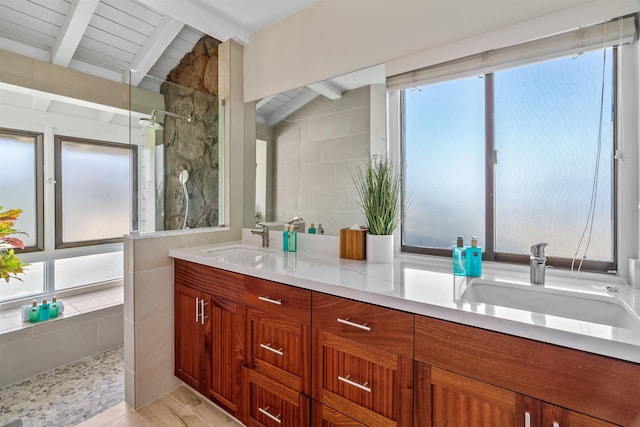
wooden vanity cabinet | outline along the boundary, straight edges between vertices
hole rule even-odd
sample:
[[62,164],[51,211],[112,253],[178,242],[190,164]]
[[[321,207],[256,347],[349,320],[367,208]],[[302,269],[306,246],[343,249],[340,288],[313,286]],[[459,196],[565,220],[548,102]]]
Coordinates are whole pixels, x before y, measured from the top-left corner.
[[[268,411],[282,412],[282,417],[278,418],[282,426],[307,426],[309,422],[309,397],[311,393],[311,291],[297,288],[252,277],[245,275],[244,286],[244,302],[246,306],[246,367],[243,385],[244,393],[244,412],[241,420],[250,425],[272,425],[276,421],[265,413],[265,407],[272,408]],[[265,389],[269,383],[274,387]]]
[[176,259],[174,263],[174,319],[175,341],[175,375],[189,385],[211,399],[234,416],[238,416],[241,402],[242,370],[244,359],[244,333],[243,276],[230,272]]
[[346,415],[316,401],[312,401],[311,405],[312,409],[312,417],[311,426],[316,427],[367,427],[366,425],[354,420]]
[[[640,426],[640,365],[593,354],[427,317],[416,316],[415,327],[416,390],[415,413],[415,425],[435,427],[445,425],[486,426],[503,425],[492,422],[487,414],[494,413],[508,421],[513,413],[515,424],[504,425],[526,426],[529,412],[529,426],[568,427]],[[466,421],[461,424],[445,422],[445,416],[452,416],[447,411],[456,405],[465,409],[462,413],[475,414],[476,424]]]
[[413,385],[413,315],[364,303],[314,292],[312,302],[313,346],[313,383],[312,398],[323,405],[368,426],[412,426]]

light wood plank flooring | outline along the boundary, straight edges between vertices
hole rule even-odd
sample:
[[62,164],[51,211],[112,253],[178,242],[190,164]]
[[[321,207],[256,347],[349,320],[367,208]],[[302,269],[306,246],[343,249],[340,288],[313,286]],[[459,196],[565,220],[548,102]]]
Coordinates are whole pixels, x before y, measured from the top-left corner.
[[176,427],[180,426],[195,427],[239,427],[243,425],[220,409],[185,386],[182,386],[135,411],[123,402],[78,425],[77,427]]

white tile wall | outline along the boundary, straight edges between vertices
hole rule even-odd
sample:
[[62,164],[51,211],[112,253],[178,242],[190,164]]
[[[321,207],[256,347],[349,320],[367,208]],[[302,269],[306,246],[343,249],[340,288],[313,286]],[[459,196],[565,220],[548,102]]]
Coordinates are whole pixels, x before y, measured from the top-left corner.
[[326,233],[334,235],[339,234],[339,229],[350,226],[356,223],[365,224],[353,199],[354,191],[352,173],[355,168],[363,165],[369,159],[370,133],[370,87],[363,87],[345,93],[336,101],[320,96],[293,114],[273,128],[274,152],[274,209],[276,221],[288,220],[299,214],[305,219],[306,225],[322,223]]

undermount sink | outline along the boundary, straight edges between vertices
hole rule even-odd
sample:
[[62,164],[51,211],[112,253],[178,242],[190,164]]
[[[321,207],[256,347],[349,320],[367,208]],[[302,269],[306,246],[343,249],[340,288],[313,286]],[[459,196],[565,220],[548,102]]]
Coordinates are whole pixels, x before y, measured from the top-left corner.
[[203,250],[203,252],[222,257],[247,258],[253,258],[263,256],[273,252],[267,248],[266,248],[239,246],[226,246],[228,247],[212,248],[208,248]]
[[621,300],[603,295],[593,295],[584,293],[547,288],[542,286],[474,279],[461,296],[465,302],[482,303],[560,317],[623,328],[640,330],[640,318],[630,311]]

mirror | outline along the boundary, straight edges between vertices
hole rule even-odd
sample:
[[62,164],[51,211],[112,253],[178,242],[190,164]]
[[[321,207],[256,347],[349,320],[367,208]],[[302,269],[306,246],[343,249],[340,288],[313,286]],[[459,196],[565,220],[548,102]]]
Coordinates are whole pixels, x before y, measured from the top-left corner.
[[357,195],[352,178],[353,170],[365,164],[371,156],[386,152],[386,91],[384,66],[380,65],[264,98],[247,106],[246,112],[255,107],[255,138],[251,131],[247,137],[247,164],[251,164],[251,156],[255,155],[255,176],[245,175],[245,206],[244,227],[254,228],[257,222],[285,222],[297,216],[304,219],[306,230],[313,223],[317,229],[321,223],[325,234],[338,235],[339,229],[365,223],[357,205]]

